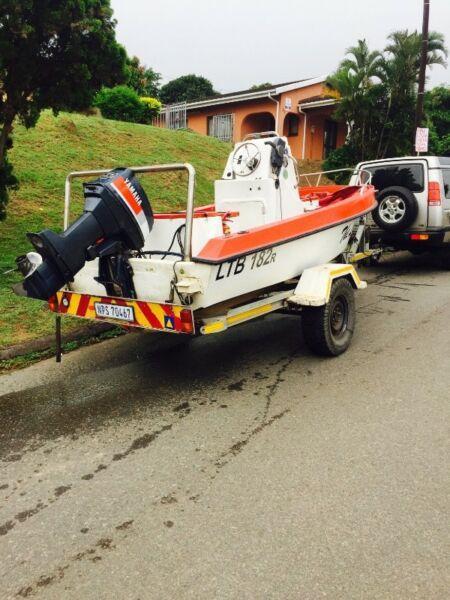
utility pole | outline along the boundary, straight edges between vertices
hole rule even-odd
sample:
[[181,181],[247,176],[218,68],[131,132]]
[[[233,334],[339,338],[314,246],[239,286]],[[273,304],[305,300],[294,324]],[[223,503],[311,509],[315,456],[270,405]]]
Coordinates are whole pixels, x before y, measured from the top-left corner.
[[428,49],[429,13],[430,0],[424,0],[423,5],[422,43],[421,48],[421,55],[419,76],[418,87],[418,91],[415,122],[416,128],[422,126],[424,114],[423,109],[424,105],[425,81],[427,61]]

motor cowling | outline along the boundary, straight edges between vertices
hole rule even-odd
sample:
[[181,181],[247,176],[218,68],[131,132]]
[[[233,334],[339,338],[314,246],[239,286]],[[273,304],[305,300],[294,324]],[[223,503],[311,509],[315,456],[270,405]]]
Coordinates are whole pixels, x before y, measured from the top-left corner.
[[86,261],[99,257],[112,256],[142,249],[153,226],[153,215],[150,203],[144,191],[132,170],[127,168],[119,168],[111,171],[94,181],[83,184],[85,202],[83,214],[60,235],[47,228],[39,233],[28,233],[27,237],[42,258],[42,262],[36,268],[36,261],[33,262],[33,268],[29,268],[30,261],[20,257],[16,260],[19,268],[25,276],[24,282],[15,287],[16,293],[35,298],[46,300],[67,283],[81,270]]

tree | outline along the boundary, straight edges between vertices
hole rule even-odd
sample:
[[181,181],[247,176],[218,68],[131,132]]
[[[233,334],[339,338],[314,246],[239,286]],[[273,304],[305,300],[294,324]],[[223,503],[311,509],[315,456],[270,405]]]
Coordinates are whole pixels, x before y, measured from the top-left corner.
[[250,87],[250,90],[255,91],[262,90],[273,86],[274,85],[269,82],[264,83],[256,84],[255,84]]
[[430,129],[430,153],[442,156],[450,156],[450,87],[446,86],[440,86],[434,88],[425,94],[425,110],[427,125]]
[[146,67],[144,73],[145,83],[142,90],[142,95],[148,97],[159,98],[159,92],[160,86],[161,74],[155,71],[151,68]]
[[[6,206],[8,202],[8,189],[17,189],[18,185],[18,179],[14,176],[12,166],[8,159],[5,155],[3,165],[0,169],[0,221],[5,219],[6,215]],[[11,142],[11,138],[8,138],[8,144],[12,143]]]
[[[414,128],[416,97],[420,65],[420,59],[422,36],[416,31],[400,30],[388,35],[388,43],[385,48],[382,64],[382,79],[386,88],[387,98],[386,113],[382,124],[377,151],[377,156],[385,157],[389,154],[393,155],[409,153],[411,150]],[[437,65],[446,66],[447,51],[444,40],[444,36],[432,30],[429,34],[427,61],[428,66]]]
[[[346,122],[349,131],[344,150],[337,150],[326,160],[326,169],[352,166],[343,162],[355,157],[354,161],[406,154],[412,151],[412,145],[417,87],[420,63],[421,33],[402,30],[390,34],[384,52],[370,51],[365,40],[359,40],[357,45],[349,48],[346,56],[335,73],[328,79],[328,83],[339,92],[340,101],[335,113],[335,119]],[[427,65],[445,65],[447,54],[443,35],[436,32],[430,32]]]
[[359,87],[366,89],[372,85],[374,77],[380,77],[380,64],[382,60],[382,54],[378,51],[370,51],[365,39],[358,41],[356,46],[349,47],[346,51],[346,56],[340,65],[340,69],[351,74],[355,77]]
[[167,104],[186,101],[189,102],[209,98],[216,95],[212,83],[204,77],[193,74],[188,74],[170,81],[161,87],[160,92],[160,98],[163,103]]
[[336,118],[346,122],[349,130],[349,137],[354,152],[364,160],[368,147],[373,139],[374,114],[381,100],[382,90],[377,83],[381,76],[381,66],[382,56],[380,52],[369,50],[366,40],[358,40],[358,44],[347,49],[345,59],[341,62],[337,71],[328,80],[328,84],[333,88],[338,91],[341,99],[336,112]]
[[126,77],[125,84],[135,90],[139,96],[144,96],[158,98],[161,74],[141,64],[138,57],[135,56],[131,58],[127,57],[125,70],[126,72]]
[[[2,0],[0,18],[0,123],[2,127],[0,135],[0,170],[6,170],[6,153],[13,128],[14,119],[18,117],[26,127],[34,127],[42,109],[51,107],[56,113],[60,110],[80,110],[89,107],[94,95],[102,85],[112,85],[124,79],[125,50],[115,41],[115,25],[109,0],[69,0],[65,2],[54,2],[50,0]],[[0,185],[8,186],[7,179],[4,174],[0,176]],[[4,186],[0,193],[4,199],[7,190]]]

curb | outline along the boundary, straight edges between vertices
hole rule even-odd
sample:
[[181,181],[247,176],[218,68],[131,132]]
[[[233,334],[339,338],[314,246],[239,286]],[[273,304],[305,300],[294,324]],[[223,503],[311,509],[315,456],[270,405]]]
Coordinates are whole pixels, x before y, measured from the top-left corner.
[[[38,352],[50,349],[55,346],[55,335],[47,335],[47,336],[12,346],[6,349],[0,350],[0,361],[12,359],[33,352]],[[63,343],[70,342],[92,337],[112,329],[116,326],[106,322],[89,324],[82,328],[69,332],[63,336]]]

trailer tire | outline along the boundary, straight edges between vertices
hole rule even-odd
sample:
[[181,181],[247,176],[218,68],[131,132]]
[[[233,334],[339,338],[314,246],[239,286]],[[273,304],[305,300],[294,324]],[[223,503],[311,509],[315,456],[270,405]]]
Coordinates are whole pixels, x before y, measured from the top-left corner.
[[316,354],[323,356],[337,356],[346,351],[351,342],[355,326],[356,318],[354,291],[350,281],[344,277],[333,281],[328,303],[319,307],[305,307],[302,311],[302,328],[305,341],[308,347]]

